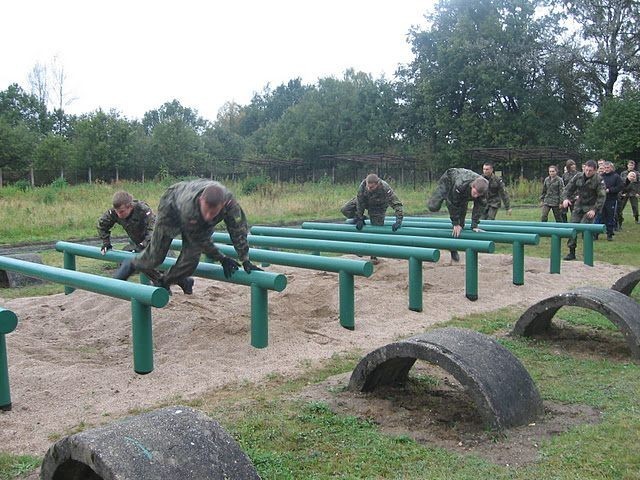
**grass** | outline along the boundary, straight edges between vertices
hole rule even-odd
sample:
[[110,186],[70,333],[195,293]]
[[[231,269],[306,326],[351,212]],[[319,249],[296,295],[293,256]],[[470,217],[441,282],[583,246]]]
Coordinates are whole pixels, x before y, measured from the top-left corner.
[[[498,338],[500,342],[520,359],[532,376],[545,400],[567,404],[588,405],[602,412],[601,423],[580,426],[555,436],[541,445],[539,461],[523,467],[510,467],[416,442],[406,435],[387,435],[369,420],[334,413],[325,403],[295,400],[296,393],[335,374],[350,372],[367,349],[355,350],[337,355],[323,363],[302,363],[300,375],[294,378],[272,375],[259,384],[228,385],[200,398],[187,401],[171,398],[165,404],[188,403],[217,419],[240,443],[264,479],[503,479],[640,479],[640,366],[625,360],[607,358],[595,352],[591,355],[575,355],[569,350],[560,353],[552,340],[505,337],[522,312],[514,307],[452,319],[447,325],[473,329]],[[150,184],[127,184],[118,186],[102,185],[28,190],[24,192],[0,189],[0,237],[4,243],[65,240],[95,236],[95,220],[109,205],[113,191],[123,187],[155,207],[165,186]],[[339,218],[339,207],[355,193],[355,185],[339,186],[308,184],[301,186],[275,184],[253,195],[238,195],[253,224],[285,224],[308,220],[326,220]],[[599,262],[640,266],[640,226],[628,221],[613,242],[596,241],[594,276]],[[557,320],[576,329],[587,331],[624,346],[624,341],[616,328],[600,314],[583,309],[566,307],[558,311]],[[29,456],[0,453],[0,480],[19,478],[36,468],[41,459]],[[418,190],[397,188],[398,194],[405,204],[406,214],[423,214],[428,188]],[[3,298],[44,295],[62,292],[62,287],[46,285],[2,292]],[[113,264],[78,258],[78,270],[108,275]],[[514,208],[512,220],[538,220],[539,208]],[[542,239],[540,247],[525,247],[526,254],[549,258],[549,239]],[[41,252],[44,263],[61,267],[63,255],[46,249]],[[51,435],[52,441],[89,426],[80,424],[69,431]],[[522,200],[514,198],[516,205],[530,200],[531,192],[523,188]],[[498,252],[511,253],[511,246],[498,246]],[[417,380],[426,385],[433,383],[433,379],[426,377]],[[637,288],[633,298],[640,300]],[[238,183],[233,190],[242,191]],[[507,218],[501,210],[499,218]]]

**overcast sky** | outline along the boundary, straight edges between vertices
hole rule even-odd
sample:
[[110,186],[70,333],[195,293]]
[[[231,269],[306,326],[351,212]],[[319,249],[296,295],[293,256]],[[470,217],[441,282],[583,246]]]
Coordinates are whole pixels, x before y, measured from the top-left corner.
[[273,88],[299,76],[307,85],[327,76],[341,78],[347,67],[391,80],[398,65],[408,63],[413,57],[406,37],[412,26],[427,27],[424,15],[432,9],[433,0],[326,0],[315,2],[300,0],[239,0],[224,2],[205,0],[111,0],[102,2],[82,0],[20,0],[3,2],[0,35],[0,92],[14,82],[30,92],[28,76],[37,63],[48,65],[55,59],[65,68],[67,98],[76,98],[65,110],[75,114],[114,109],[131,119],[142,118],[142,114],[176,98],[183,106],[196,109],[202,117],[214,121],[220,107],[229,100],[245,105],[269,83]]

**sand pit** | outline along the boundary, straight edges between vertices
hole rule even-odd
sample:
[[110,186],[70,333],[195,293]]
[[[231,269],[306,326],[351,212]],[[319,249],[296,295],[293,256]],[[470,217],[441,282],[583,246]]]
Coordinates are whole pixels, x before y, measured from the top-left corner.
[[129,302],[81,291],[72,294],[0,301],[1,305],[15,312],[19,319],[18,329],[7,336],[7,342],[13,411],[0,414],[0,444],[3,451],[42,456],[53,441],[79,425],[96,426],[126,415],[129,410],[152,407],[160,402],[177,402],[194,398],[225,384],[257,381],[270,374],[294,375],[304,362],[326,359],[336,352],[359,350],[364,353],[395,340],[421,332],[426,328],[457,316],[494,310],[507,306],[525,308],[546,297],[579,286],[589,285],[607,288],[634,268],[597,263],[593,268],[578,262],[563,262],[561,275],[549,275],[549,259],[526,258],[525,286],[513,286],[511,258],[506,255],[479,255],[479,299],[471,303],[464,295],[464,262],[451,265],[446,251],[439,263],[424,265],[424,312],[408,311],[408,265],[406,261],[383,259],[369,279],[355,278],[355,331],[340,328],[338,321],[338,274],[271,265],[267,270],[286,273],[289,285],[282,293],[269,293],[269,348],[257,349],[250,346],[250,293],[247,287],[197,279],[193,296],[185,296],[174,286],[174,294],[166,308],[153,310],[155,354],[155,371],[143,376],[133,373],[131,343],[131,315]]

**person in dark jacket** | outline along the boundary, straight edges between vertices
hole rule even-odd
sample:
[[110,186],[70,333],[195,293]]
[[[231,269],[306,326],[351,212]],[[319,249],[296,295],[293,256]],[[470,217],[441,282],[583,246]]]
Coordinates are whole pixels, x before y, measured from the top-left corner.
[[617,222],[617,210],[618,196],[623,189],[624,185],[620,176],[615,170],[613,163],[609,161],[604,161],[604,172],[602,176],[604,184],[606,196],[602,212],[602,222],[606,225],[607,233],[607,240],[612,242]]
[[[478,227],[481,215],[486,207],[486,194],[489,187],[489,183],[486,178],[470,170],[462,168],[449,168],[441,177],[434,192],[427,202],[428,209],[432,212],[439,211],[445,201],[452,224],[452,236],[458,238],[464,226],[469,201],[473,201],[471,228],[476,231],[480,231]],[[451,260],[459,262],[459,255],[457,251],[451,250]]]
[[618,226],[621,231],[624,219],[623,212],[627,202],[631,204],[633,216],[636,224],[640,223],[638,213],[638,197],[640,197],[640,173],[636,169],[636,163],[632,160],[627,161],[627,169],[623,171],[620,175],[624,185],[623,189],[619,196],[618,211]]
[[216,248],[212,240],[212,235],[216,225],[223,221],[229,233],[243,269],[248,273],[254,270],[262,270],[249,261],[249,249],[247,241],[248,225],[245,214],[231,192],[220,183],[208,180],[197,180],[176,183],[168,188],[159,201],[158,214],[155,227],[148,247],[134,259],[123,263],[113,276],[124,281],[137,270],[144,272],[154,268],[162,262],[170,248],[171,242],[176,236],[181,235],[182,241],[182,249],[176,263],[163,274],[160,284],[168,290],[172,284],[180,284],[186,281],[196,268],[202,253],[221,263],[226,278],[230,278],[241,265],[232,258],[224,255]]
[[[571,223],[593,223],[597,213],[601,211],[604,204],[606,194],[603,183],[600,177],[596,172],[597,166],[596,162],[592,160],[588,160],[583,166],[583,171],[574,176],[566,186],[563,191],[563,208],[567,209],[571,204],[573,207]],[[576,260],[575,252],[578,241],[574,238],[570,238],[567,244],[569,248],[569,252],[564,258],[564,260]]]

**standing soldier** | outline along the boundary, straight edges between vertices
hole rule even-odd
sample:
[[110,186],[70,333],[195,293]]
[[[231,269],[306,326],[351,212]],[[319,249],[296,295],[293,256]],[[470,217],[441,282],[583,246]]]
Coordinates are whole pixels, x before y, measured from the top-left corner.
[[[486,207],[486,196],[489,186],[488,180],[482,176],[470,170],[462,168],[450,168],[442,175],[434,192],[427,202],[428,209],[432,212],[439,211],[443,202],[446,202],[452,225],[452,236],[458,238],[464,226],[469,201],[473,201],[471,229],[479,231],[478,224],[482,213]],[[451,250],[451,260],[459,262],[459,253],[455,250]]]
[[553,211],[554,218],[556,222],[564,222],[560,206],[561,202],[562,192],[565,186],[562,178],[558,176],[557,168],[554,164],[548,167],[549,176],[545,178],[542,191],[540,198],[542,205],[541,222],[547,222],[549,211]]
[[[111,230],[117,224],[121,225],[129,237],[129,243],[123,250],[140,253],[145,249],[151,238],[156,219],[155,215],[147,203],[133,199],[131,194],[125,191],[118,191],[113,196],[112,200],[113,208],[108,210],[99,218],[97,228],[99,237],[102,241],[101,253],[104,254],[113,248],[111,242]],[[161,276],[160,272],[154,270],[149,272],[148,277],[155,284]]]
[[171,284],[186,285],[191,289],[194,281],[189,276],[196,270],[202,252],[221,263],[226,278],[230,278],[240,265],[233,259],[220,253],[213,243],[212,234],[217,224],[224,221],[242,266],[247,273],[261,269],[251,263],[248,256],[249,247],[247,242],[248,226],[244,212],[229,190],[218,182],[206,180],[197,180],[176,183],[168,188],[160,199],[156,224],[148,247],[134,259],[124,262],[113,276],[124,281],[137,270],[146,272],[160,264],[164,260],[173,239],[180,234],[183,242],[180,254],[175,264],[160,278],[160,285],[169,290]]
[[607,240],[612,242],[617,222],[617,207],[618,197],[624,186],[620,176],[615,170],[613,163],[609,161],[605,161],[604,166],[604,172],[602,178],[604,184],[606,196],[602,212],[602,222],[606,225],[607,235]]
[[627,170],[623,171],[620,175],[624,185],[622,192],[620,194],[620,199],[618,207],[618,220],[619,230],[622,230],[622,225],[624,220],[623,215],[623,211],[628,201],[631,204],[632,210],[636,224],[639,224],[638,207],[638,197],[640,197],[640,183],[639,181],[640,173],[635,170],[636,164],[633,160],[629,160],[627,164]]
[[508,215],[511,215],[510,200],[503,181],[502,178],[495,175],[493,163],[487,162],[483,164],[483,172],[482,176],[488,180],[489,184],[487,195],[487,205],[481,216],[481,220],[495,220],[497,212],[503,202]]
[[[606,194],[602,180],[596,173],[597,165],[592,159],[584,163],[583,172],[574,176],[569,183],[563,190],[563,208],[567,208],[573,203],[573,209],[571,219],[571,223],[593,223],[597,213],[600,212],[604,204]],[[568,240],[569,253],[564,258],[564,260],[576,260],[575,252],[577,241],[574,237]]]
[[[565,164],[565,170],[562,176],[562,179],[565,186],[569,183],[572,178],[578,173],[576,163],[573,159],[568,159]],[[562,208],[562,214],[563,222],[567,223],[568,220],[567,215],[567,209]],[[569,210],[572,211],[572,207],[570,205]]]
[[375,174],[371,172],[361,183],[357,191],[357,195],[345,204],[341,209],[341,213],[348,219],[354,219],[357,230],[363,229],[365,216],[363,211],[367,210],[372,225],[384,226],[385,214],[388,207],[394,208],[396,220],[392,227],[392,231],[396,231],[400,228],[403,218],[403,205],[391,187],[385,181],[381,179]]

